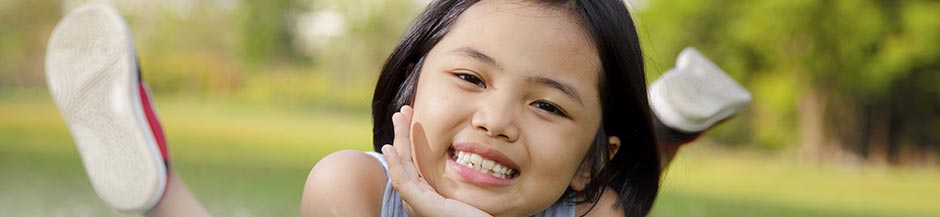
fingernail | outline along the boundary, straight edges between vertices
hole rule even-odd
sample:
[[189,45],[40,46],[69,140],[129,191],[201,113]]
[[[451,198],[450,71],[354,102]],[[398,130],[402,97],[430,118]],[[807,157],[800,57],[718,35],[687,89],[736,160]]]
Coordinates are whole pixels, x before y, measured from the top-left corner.
[[405,115],[400,112],[397,113],[393,114],[392,118],[393,120],[393,124],[395,125],[399,125],[402,121]]
[[403,105],[402,110],[401,108],[403,115],[404,113],[411,114],[412,111],[413,113],[413,108],[410,106],[406,106],[408,105],[404,106]]
[[381,148],[381,150],[383,154],[387,154],[388,153],[390,148],[391,148],[390,145],[387,144],[385,145]]

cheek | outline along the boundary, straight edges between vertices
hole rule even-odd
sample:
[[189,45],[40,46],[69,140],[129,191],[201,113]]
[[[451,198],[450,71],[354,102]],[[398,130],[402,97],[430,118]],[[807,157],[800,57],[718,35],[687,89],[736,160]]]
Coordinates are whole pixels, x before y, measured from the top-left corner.
[[[426,116],[439,116],[448,109],[451,105],[452,98],[446,96],[451,95],[455,92],[447,83],[444,77],[439,73],[431,71],[422,71],[418,79],[418,84],[416,88],[414,103],[415,109],[420,109],[424,111],[419,115]],[[415,118],[418,118],[419,113],[415,113]]]
[[591,139],[584,138],[579,135],[573,135],[570,133],[559,133],[555,134],[545,134],[537,137],[533,140],[528,142],[533,170],[538,173],[535,178],[540,179],[555,177],[555,179],[560,176],[568,177],[573,176],[590,146]]
[[428,79],[424,73],[419,79],[414,102],[414,113],[412,125],[412,145],[415,161],[421,175],[427,178],[430,183],[435,183],[435,179],[443,174],[446,163],[447,152],[454,136],[460,129],[466,118],[466,108],[460,106],[461,98],[459,92],[447,87],[445,82],[434,79]]
[[[593,140],[593,135],[578,131],[574,129],[561,130],[557,129],[551,130],[547,129],[538,130],[539,135],[531,135],[526,143],[528,145],[530,160],[530,171],[532,171],[529,181],[533,182],[533,186],[539,186],[538,189],[529,189],[543,192],[547,198],[558,198],[549,196],[560,196],[569,185],[572,178],[580,167],[580,163],[590,147]],[[550,192],[544,189],[552,189]]]
[[428,75],[432,78],[425,78],[423,74],[417,88],[414,103],[414,107],[415,111],[413,119],[413,123],[419,123],[424,126],[429,138],[436,139],[449,131],[455,130],[454,128],[461,124],[466,117],[469,109],[465,106],[461,106],[461,102],[466,102],[466,94],[462,94],[454,88],[448,85],[439,78],[434,79],[441,76],[434,76]]

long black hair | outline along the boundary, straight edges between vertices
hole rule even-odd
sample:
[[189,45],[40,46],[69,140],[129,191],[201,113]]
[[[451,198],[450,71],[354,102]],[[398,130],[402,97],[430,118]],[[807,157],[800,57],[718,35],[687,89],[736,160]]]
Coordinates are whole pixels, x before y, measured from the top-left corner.
[[[647,96],[643,59],[635,27],[628,10],[621,0],[532,0],[541,5],[565,8],[578,15],[582,25],[594,41],[600,59],[601,67],[598,85],[603,113],[602,125],[598,130],[594,143],[582,162],[591,165],[591,180],[583,190],[575,191],[569,188],[561,199],[576,198],[579,203],[596,201],[608,186],[616,191],[620,199],[620,205],[627,216],[644,216],[648,214],[658,193],[660,176],[659,156],[653,131]],[[411,103],[417,85],[417,78],[425,56],[443,37],[461,14],[479,0],[438,0],[431,3],[416,20],[389,56],[379,75],[372,101],[373,135],[374,150],[379,151],[384,144],[391,144],[394,138],[391,116],[403,106]],[[613,158],[609,158],[607,136],[618,136],[622,143]]]

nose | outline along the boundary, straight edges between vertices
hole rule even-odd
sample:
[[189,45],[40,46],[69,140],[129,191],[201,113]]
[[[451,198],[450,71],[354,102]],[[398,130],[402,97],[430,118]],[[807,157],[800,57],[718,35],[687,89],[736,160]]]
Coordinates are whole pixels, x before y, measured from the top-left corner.
[[519,110],[518,106],[514,106],[511,100],[487,100],[479,106],[473,116],[471,123],[473,127],[484,132],[489,136],[499,138],[511,143],[516,141],[519,136],[519,130],[517,126],[518,110]]

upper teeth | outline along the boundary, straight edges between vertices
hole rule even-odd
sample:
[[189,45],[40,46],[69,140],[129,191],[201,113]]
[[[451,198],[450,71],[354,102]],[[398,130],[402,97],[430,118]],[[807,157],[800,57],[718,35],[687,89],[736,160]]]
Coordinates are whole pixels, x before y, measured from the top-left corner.
[[486,174],[500,178],[509,178],[516,171],[489,159],[487,159],[479,155],[478,154],[460,151],[456,151],[456,157],[455,161],[460,164]]

